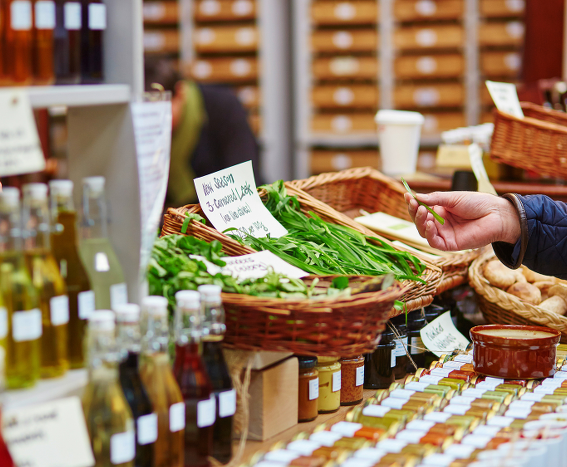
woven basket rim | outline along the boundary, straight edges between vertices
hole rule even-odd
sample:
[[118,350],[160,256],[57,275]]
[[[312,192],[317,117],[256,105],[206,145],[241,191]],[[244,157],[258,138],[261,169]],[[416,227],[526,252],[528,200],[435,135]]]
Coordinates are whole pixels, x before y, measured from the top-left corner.
[[[566,126],[539,119],[531,117],[526,116],[522,117],[518,117],[501,111],[495,108],[492,112],[500,118],[516,122],[523,125],[532,126],[542,130],[553,131],[567,134],[567,117],[563,116],[566,120]],[[529,107],[523,105],[522,108],[531,108],[539,111],[539,109],[536,109],[533,104]]]

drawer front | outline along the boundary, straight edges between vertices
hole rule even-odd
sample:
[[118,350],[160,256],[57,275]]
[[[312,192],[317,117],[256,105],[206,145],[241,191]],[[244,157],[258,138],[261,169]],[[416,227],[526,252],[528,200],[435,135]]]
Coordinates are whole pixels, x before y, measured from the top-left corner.
[[369,85],[361,85],[339,86],[327,85],[329,86],[317,86],[312,91],[312,102],[314,107],[319,108],[363,108],[376,109],[378,105],[379,91],[377,86]]
[[487,77],[497,77],[502,78],[509,77],[514,78],[518,76],[521,70],[522,61],[520,52],[483,52],[480,57],[481,69],[482,74]]
[[454,54],[449,55],[413,56],[404,56],[396,58],[394,62],[395,73],[398,78],[407,79],[432,78],[447,78],[460,77],[464,72],[464,59],[462,55]]
[[459,19],[463,16],[464,10],[464,2],[461,0],[445,0],[441,1],[425,0],[396,0],[393,5],[394,18],[400,21],[413,21],[432,20]]
[[525,11],[525,0],[480,0],[480,12],[481,16],[498,18],[499,17],[521,17]]
[[255,135],[259,135],[261,133],[262,129],[262,121],[261,116],[257,113],[250,113],[248,116],[248,122],[252,130]]
[[315,31],[311,37],[311,48],[313,52],[342,52],[346,51],[367,52],[376,52],[378,47],[378,34],[376,30],[370,29],[368,30],[347,30],[329,31],[323,30]]
[[314,174],[344,170],[355,167],[365,167],[369,166],[378,169],[379,165],[379,156],[377,150],[359,150],[337,151],[321,150],[311,152],[311,172]]
[[465,93],[464,86],[459,83],[449,83],[447,84],[419,85],[410,84],[397,86],[394,91],[394,104],[396,108],[407,109],[425,107],[452,107],[465,105]]
[[169,52],[174,53],[179,52],[179,32],[175,30],[170,31],[145,31],[143,37],[144,53],[160,53]]
[[261,95],[258,86],[240,86],[235,89],[236,94],[243,106],[249,109],[257,109],[261,104]]
[[373,57],[348,57],[320,58],[314,60],[312,69],[314,78],[322,80],[329,79],[359,79],[364,80],[373,79],[377,79],[379,71],[379,64],[377,59]]
[[256,0],[200,0],[194,3],[193,15],[195,22],[221,21],[234,21],[253,20],[256,16]]
[[234,52],[252,52],[257,50],[259,41],[257,28],[248,26],[243,27],[223,26],[218,27],[204,27],[196,28],[193,35],[194,46],[197,53]]
[[177,1],[156,1],[154,2],[145,2],[143,5],[143,16],[145,24],[175,24],[179,22],[179,14]]
[[479,45],[484,46],[520,46],[523,44],[525,29],[524,24],[519,21],[510,21],[503,23],[485,23],[480,25],[479,32]]
[[416,27],[406,27],[398,28],[394,33],[394,46],[401,50],[428,49],[441,49],[462,47],[464,43],[464,29],[460,26],[450,25],[448,26]]
[[311,125],[313,132],[336,134],[367,133],[373,133],[378,131],[374,120],[375,112],[370,113],[344,114],[318,114],[313,116]]
[[435,113],[424,113],[424,123],[422,129],[422,135],[437,135],[444,131],[466,126],[466,120],[465,115],[461,112],[437,112]]
[[312,3],[311,10],[311,19],[313,24],[317,25],[366,24],[376,24],[378,21],[378,4],[376,0],[340,1],[323,1],[319,0]]
[[196,80],[202,82],[241,82],[252,81],[258,78],[258,61],[254,58],[217,58],[213,59],[200,59],[192,63],[190,68],[191,76]]

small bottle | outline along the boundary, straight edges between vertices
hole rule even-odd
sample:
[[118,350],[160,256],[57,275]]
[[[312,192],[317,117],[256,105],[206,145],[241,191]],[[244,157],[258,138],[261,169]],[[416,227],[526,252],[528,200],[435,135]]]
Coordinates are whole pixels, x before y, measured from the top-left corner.
[[317,363],[317,357],[298,356],[299,370],[298,393],[298,422],[308,422],[316,419],[318,415],[318,404],[317,400],[319,395],[319,374],[316,367]]
[[185,467],[209,467],[208,457],[212,454],[213,428],[216,417],[216,406],[211,383],[200,354],[202,315],[199,292],[193,291],[179,291],[176,295],[177,306],[175,311],[176,355],[174,366],[174,374],[181,390],[185,405],[186,425],[185,423],[184,460]]
[[[417,311],[408,314],[408,320],[407,324],[410,355],[418,368],[423,368],[425,364],[426,349],[421,338],[420,330],[426,325],[425,319],[421,312]],[[407,369],[407,373],[414,373],[415,369],[409,361]]]
[[83,178],[83,201],[81,223],[81,239],[79,245],[79,253],[90,281],[91,287],[95,294],[95,301],[96,309],[113,309],[128,302],[127,288],[122,269],[108,237],[108,223],[105,193],[105,178],[98,176]]
[[396,356],[395,351],[396,345],[393,332],[387,327],[382,334],[378,345],[373,353],[365,355],[365,374],[364,389],[383,389],[387,388],[395,381],[394,376],[394,368],[396,365]]
[[54,35],[54,64],[56,84],[79,84],[81,77],[81,39],[82,17],[82,6],[79,1],[55,0],[56,8],[56,23]]
[[86,343],[88,354],[88,360],[89,380],[84,392],[83,401],[83,410],[94,456],[96,466],[104,466],[119,465],[123,467],[134,467],[134,460],[136,451],[134,422],[130,408],[126,400],[119,381],[118,364],[119,357],[116,347],[114,313],[108,310],[102,310],[93,312],[89,318]]
[[124,304],[114,308],[117,324],[117,342],[122,354],[119,366],[119,379],[127,402],[130,407],[135,422],[136,448],[135,467],[153,467],[154,447],[158,434],[158,419],[145,387],[140,376],[139,365],[139,359],[141,348],[141,340],[139,320],[140,316],[139,306],[134,304]]
[[331,413],[336,412],[340,408],[341,390],[341,365],[338,357],[319,356],[317,366],[319,374],[319,386],[318,409],[319,413]]
[[5,33],[4,32],[5,44],[4,65],[11,84],[18,85],[27,85],[32,83],[33,75],[33,23],[32,4],[31,0],[3,0],[3,10]]
[[79,256],[76,226],[77,217],[74,209],[72,193],[73,189],[73,182],[69,180],[53,180],[49,182],[50,192],[50,207],[54,226],[51,233],[51,240],[52,250],[61,274],[66,282],[69,302],[68,354],[71,368],[82,368],[85,363],[83,341],[88,317],[95,309],[95,294],[90,288],[90,283],[85,269]]
[[158,418],[158,436],[154,448],[154,467],[183,467],[185,415],[185,406],[179,386],[174,376],[170,365],[168,352],[169,334],[167,307],[168,303],[166,298],[158,296],[149,296],[142,299],[142,315],[141,319],[142,339],[142,356],[140,370],[141,377]]
[[212,456],[218,461],[224,464],[229,462],[232,457],[233,417],[236,411],[236,392],[233,386],[231,377],[222,350],[222,342],[226,328],[225,323],[225,314],[221,299],[221,287],[216,285],[200,285],[198,289],[200,296],[203,315],[202,335],[203,349],[203,361],[210,379],[216,400],[216,419],[214,427]]
[[54,49],[55,8],[55,4],[53,0],[34,0],[34,22],[33,55],[34,77],[34,84],[43,85],[48,85],[53,83],[55,79],[53,55]]
[[403,379],[407,374],[407,368],[409,361],[407,354],[411,351],[408,345],[408,341],[407,328],[405,320],[405,315],[401,315],[390,320],[390,324],[396,329],[397,334],[394,338],[394,340],[396,347],[394,351],[396,358],[396,364],[394,368],[394,373],[395,379]]
[[32,283],[38,292],[40,307],[42,315],[43,333],[41,339],[41,368],[40,373],[42,378],[48,378],[61,376],[68,370],[69,366],[68,352],[67,348],[69,313],[69,302],[65,283],[50,248],[50,235],[51,229],[48,205],[47,190],[47,185],[42,183],[32,183],[23,186],[23,206],[24,248],[26,263],[31,275]]
[[81,56],[82,60],[81,64],[82,84],[97,84],[102,82],[104,77],[103,70],[103,37],[106,26],[106,7],[102,0],[83,0],[82,15],[81,44]]

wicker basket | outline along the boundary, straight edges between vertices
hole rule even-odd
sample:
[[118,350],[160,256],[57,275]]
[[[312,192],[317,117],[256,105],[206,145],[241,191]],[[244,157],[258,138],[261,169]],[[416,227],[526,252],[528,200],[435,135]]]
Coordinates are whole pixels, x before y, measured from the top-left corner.
[[562,332],[562,342],[567,341],[567,317],[550,312],[521,300],[517,297],[491,285],[483,276],[484,265],[495,257],[493,250],[484,253],[471,264],[469,275],[470,284],[475,290],[478,296],[480,309],[489,324],[538,325],[546,326]]
[[491,156],[493,160],[548,176],[567,178],[567,114],[530,103],[522,102],[521,106],[525,116],[524,119],[494,110],[495,125],[491,145]]
[[[344,170],[340,172],[326,173],[303,180],[298,180],[290,182],[292,186],[305,192],[351,218],[359,216],[361,209],[372,213],[380,211],[399,218],[410,220],[406,205],[403,196],[406,191],[402,184],[372,168],[367,167]],[[470,263],[479,255],[479,251],[475,250],[464,254],[456,254],[430,262],[442,270],[443,276],[438,289],[437,294],[466,282]]]

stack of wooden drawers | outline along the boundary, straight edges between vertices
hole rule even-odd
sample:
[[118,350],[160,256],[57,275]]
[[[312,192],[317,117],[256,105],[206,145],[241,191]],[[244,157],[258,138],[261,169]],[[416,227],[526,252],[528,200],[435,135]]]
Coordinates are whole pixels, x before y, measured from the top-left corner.
[[144,25],[144,36],[143,41],[145,54],[151,55],[160,54],[170,56],[176,60],[179,53],[180,45],[180,36],[178,26],[180,17],[178,3],[176,0],[157,1],[158,0],[150,1],[144,1],[143,7]]

